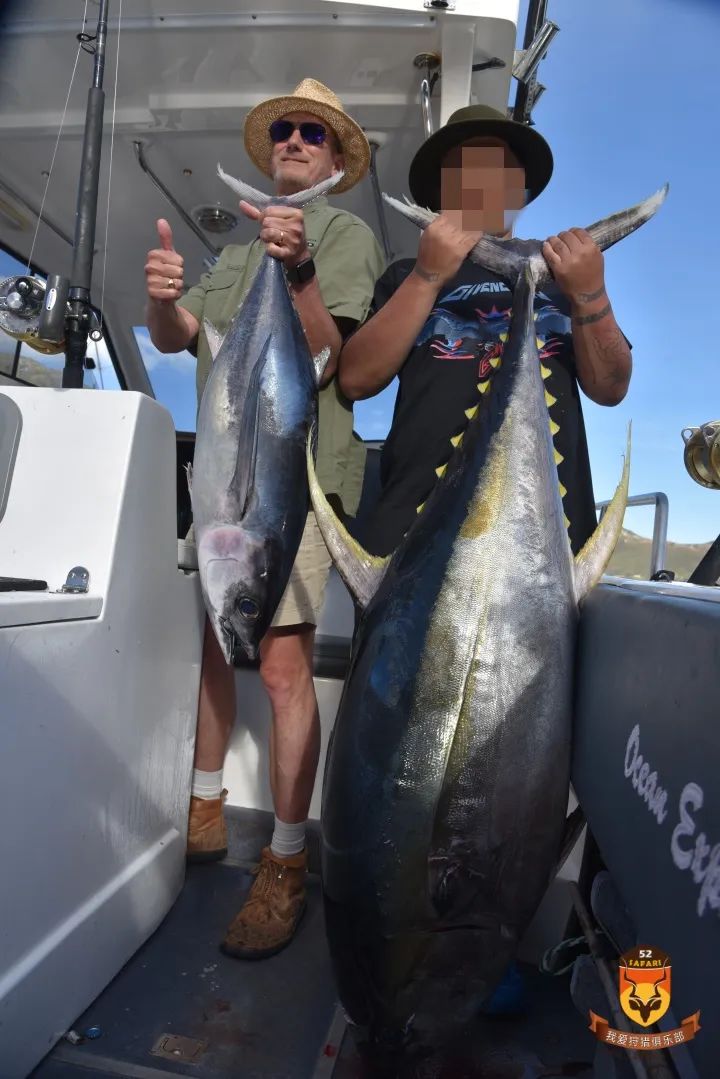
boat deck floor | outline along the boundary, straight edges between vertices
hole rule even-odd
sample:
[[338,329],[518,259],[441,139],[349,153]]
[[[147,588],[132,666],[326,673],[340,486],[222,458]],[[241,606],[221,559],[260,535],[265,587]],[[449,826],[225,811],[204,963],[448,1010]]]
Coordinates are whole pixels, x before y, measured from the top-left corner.
[[[240,860],[231,848],[233,858],[212,865],[189,866],[183,891],[161,926],[73,1026],[78,1033],[99,1027],[99,1037],[74,1045],[63,1039],[32,1074],[31,1079],[108,1079],[112,1076],[146,1079],[192,1076],[205,1079],[352,1079],[362,1074],[337,1001],[325,936],[319,878],[309,875],[307,913],[293,943],[279,955],[262,962],[242,962],[222,955],[217,946],[252,883],[251,860]],[[484,1048],[473,1075],[494,1076],[590,1075],[595,1042],[570,1001],[567,978],[552,979],[526,968],[530,1003],[529,1013],[518,1019],[480,1019],[477,1033]],[[164,1041],[166,1055],[157,1055]]]

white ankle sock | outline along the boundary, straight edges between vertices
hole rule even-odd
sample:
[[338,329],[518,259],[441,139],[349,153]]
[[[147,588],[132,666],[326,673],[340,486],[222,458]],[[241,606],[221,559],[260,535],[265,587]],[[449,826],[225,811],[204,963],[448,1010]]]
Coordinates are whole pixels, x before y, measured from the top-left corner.
[[306,822],[294,823],[287,823],[280,820],[275,816],[274,830],[270,848],[278,857],[289,857],[300,853],[305,847]]
[[216,771],[204,771],[197,769],[193,769],[191,795],[204,800],[212,800],[220,797],[222,793],[222,783],[223,769]]

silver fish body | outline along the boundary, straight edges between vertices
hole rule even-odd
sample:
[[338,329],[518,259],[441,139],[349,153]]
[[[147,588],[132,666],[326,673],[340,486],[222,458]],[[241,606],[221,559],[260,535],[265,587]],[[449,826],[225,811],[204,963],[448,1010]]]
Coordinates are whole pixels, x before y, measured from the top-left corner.
[[[290,576],[308,513],[306,441],[317,420],[317,385],[326,354],[314,364],[300,320],[289,295],[280,261],[264,255],[251,288],[221,341],[212,325],[205,328],[217,351],[200,403],[191,486],[191,495],[201,588],[210,620],[227,662],[232,662],[237,644],[253,659],[271,622]],[[272,201],[300,205],[326,190],[331,183],[290,198],[273,200],[220,173],[237,192],[255,204],[267,205]]]
[[443,477],[394,554],[383,561],[361,551],[333,519],[311,472],[311,495],[322,531],[341,574],[365,605],[327,759],[322,806],[322,875],[329,942],[342,1003],[360,1039],[374,1054],[375,1074],[400,1075],[413,1054],[447,1042],[464,1029],[502,976],[558,865],[565,840],[570,758],[573,664],[579,601],[600,576],[620,532],[627,493],[629,458],[617,494],[600,528],[573,563],[566,528],[536,340],[533,305],[539,245],[521,247],[501,247],[498,265],[515,286],[510,334],[486,403],[473,415]]

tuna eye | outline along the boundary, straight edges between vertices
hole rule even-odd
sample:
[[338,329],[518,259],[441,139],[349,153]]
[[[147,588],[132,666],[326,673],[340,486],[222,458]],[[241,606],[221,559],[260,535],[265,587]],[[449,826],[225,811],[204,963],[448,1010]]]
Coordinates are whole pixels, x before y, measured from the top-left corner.
[[238,605],[239,612],[242,618],[248,621],[255,621],[259,615],[259,607],[252,599],[246,598],[242,598]]

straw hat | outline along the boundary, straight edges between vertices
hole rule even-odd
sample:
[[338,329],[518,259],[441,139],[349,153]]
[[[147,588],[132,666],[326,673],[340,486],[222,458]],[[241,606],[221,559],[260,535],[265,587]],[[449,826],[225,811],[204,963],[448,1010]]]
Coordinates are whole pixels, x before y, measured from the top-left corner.
[[266,175],[271,176],[270,164],[273,147],[268,128],[274,121],[294,112],[307,112],[323,120],[334,132],[339,142],[344,159],[344,176],[334,189],[334,193],[348,190],[363,178],[370,164],[370,150],[367,138],[359,125],[346,114],[340,100],[332,91],[317,80],[307,78],[302,80],[290,95],[270,99],[255,106],[247,115],[244,127],[244,141],[246,150],[253,163]]

